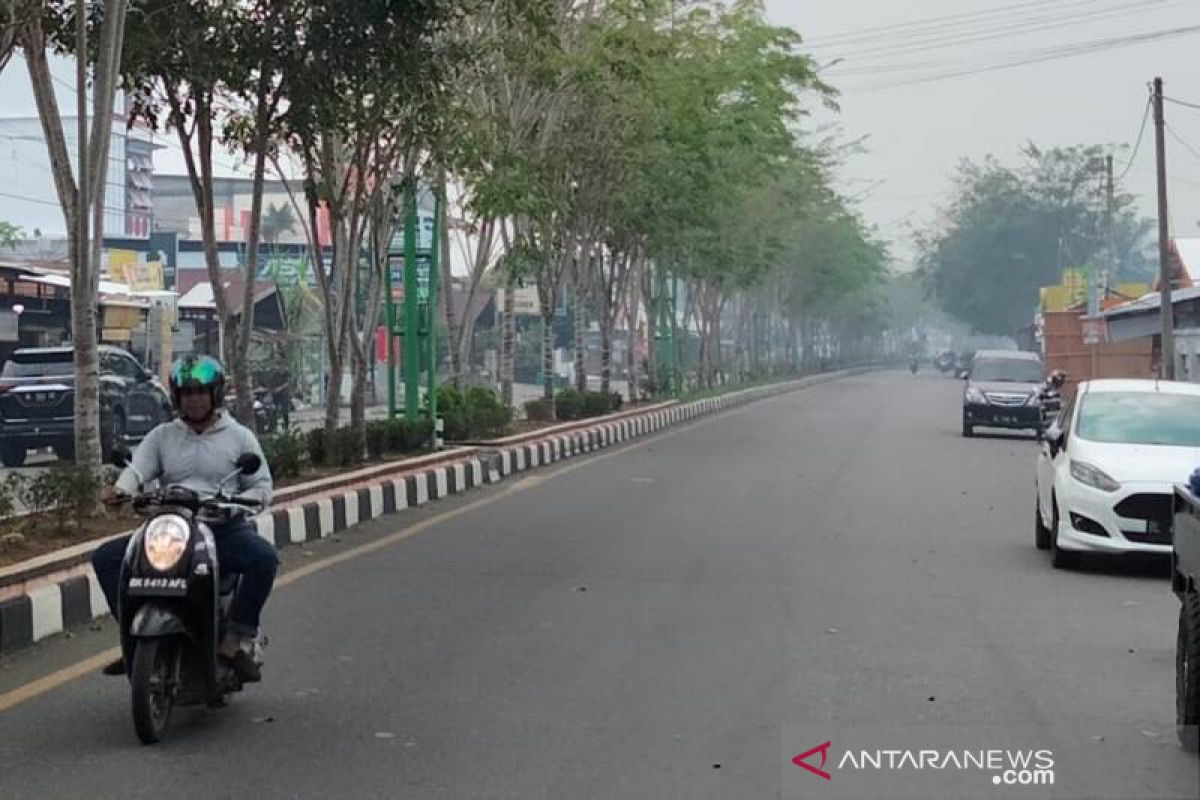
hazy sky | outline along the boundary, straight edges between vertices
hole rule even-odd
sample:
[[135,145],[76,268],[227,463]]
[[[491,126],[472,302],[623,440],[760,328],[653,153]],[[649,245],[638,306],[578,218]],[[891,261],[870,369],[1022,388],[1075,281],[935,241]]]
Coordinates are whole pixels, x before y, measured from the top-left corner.
[[[807,51],[823,64],[844,58],[821,73],[841,91],[840,114],[814,113],[812,128],[836,122],[847,140],[869,134],[866,153],[850,157],[841,173],[841,190],[859,196],[862,213],[889,240],[898,259],[911,258],[910,227],[928,225],[949,196],[949,178],[960,158],[979,159],[990,153],[1012,164],[1027,140],[1044,147],[1088,143],[1133,145],[1138,133],[1153,76],[1164,77],[1165,95],[1200,105],[1200,0],[834,0],[830,2],[766,1],[771,22],[795,28],[805,37]],[[1167,154],[1173,232],[1179,236],[1200,236],[1200,110],[1167,104],[1167,125],[1196,152],[1192,155],[1168,133]],[[1153,120],[1123,185],[1138,196],[1143,214],[1155,217]],[[1037,63],[924,83],[894,84],[1033,58],[1048,59]],[[1119,46],[1113,41],[1191,26],[1196,31]],[[1123,170],[1132,151],[1117,151],[1117,174]],[[1051,61],[1048,57],[1082,50],[1083,54]]]

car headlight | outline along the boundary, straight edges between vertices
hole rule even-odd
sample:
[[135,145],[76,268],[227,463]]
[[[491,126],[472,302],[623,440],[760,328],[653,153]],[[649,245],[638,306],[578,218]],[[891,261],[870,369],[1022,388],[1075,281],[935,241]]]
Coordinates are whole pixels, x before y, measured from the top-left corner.
[[156,517],[148,523],[143,538],[143,549],[147,560],[154,569],[160,572],[167,572],[177,565],[187,549],[191,531],[189,523],[184,517],[174,514],[164,514]]
[[1098,468],[1085,462],[1070,460],[1070,472],[1073,478],[1081,483],[1106,492],[1114,492],[1120,489],[1120,484],[1107,474]]
[[977,388],[971,387],[966,390],[965,398],[968,402],[978,404],[988,404],[988,401],[984,394]]

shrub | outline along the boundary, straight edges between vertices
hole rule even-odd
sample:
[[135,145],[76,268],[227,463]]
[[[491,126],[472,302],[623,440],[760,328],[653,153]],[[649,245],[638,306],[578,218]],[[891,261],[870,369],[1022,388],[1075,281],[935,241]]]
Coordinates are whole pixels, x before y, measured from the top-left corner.
[[567,388],[559,392],[556,398],[556,406],[557,418],[561,420],[576,420],[582,418],[584,412],[585,396],[573,388]]
[[326,458],[327,448],[325,438],[325,433],[323,428],[317,428],[308,432],[305,436],[305,444],[308,455],[309,462],[314,465],[318,465],[326,463]]
[[532,421],[547,422],[554,420],[554,403],[552,399],[546,398],[538,398],[538,399],[526,402],[524,405],[527,418]]
[[427,419],[421,419],[411,423],[405,422],[404,428],[405,434],[404,451],[416,451],[429,445],[433,435],[433,423]]
[[393,439],[391,432],[398,420],[377,420],[366,422],[366,445],[368,457],[373,460],[378,460],[387,452],[396,452],[388,446]]
[[467,392],[464,398],[468,434],[469,438],[483,438],[499,436],[506,432],[512,420],[512,411],[502,403],[494,391],[485,387],[474,387]]
[[103,478],[102,473],[88,466],[69,463],[61,463],[54,465],[34,478],[22,481],[18,490],[20,498],[30,512],[48,514],[55,520],[58,532],[64,531],[69,520],[81,520],[94,515]]
[[304,457],[309,444],[303,435],[293,429],[289,429],[279,433],[260,437],[260,442],[268,465],[273,477],[277,478],[298,476],[302,470]]
[[588,392],[583,397],[583,416],[588,417],[600,416],[617,411],[622,407],[623,399],[619,393],[604,394],[600,392]]
[[327,455],[331,457],[331,466],[347,467],[362,463],[364,456],[361,442],[357,437],[353,428],[348,426],[336,429],[331,450]]

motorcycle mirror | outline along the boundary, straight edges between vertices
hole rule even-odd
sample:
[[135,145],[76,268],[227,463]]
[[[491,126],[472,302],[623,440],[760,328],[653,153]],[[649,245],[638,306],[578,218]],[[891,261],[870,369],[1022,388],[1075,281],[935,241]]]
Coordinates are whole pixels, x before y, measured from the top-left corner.
[[123,469],[131,463],[132,459],[132,453],[128,448],[122,445],[118,445],[113,448],[109,460],[112,465]]
[[256,473],[260,470],[262,463],[261,457],[253,453],[246,453],[239,457],[235,463],[241,473],[245,475],[252,475]]

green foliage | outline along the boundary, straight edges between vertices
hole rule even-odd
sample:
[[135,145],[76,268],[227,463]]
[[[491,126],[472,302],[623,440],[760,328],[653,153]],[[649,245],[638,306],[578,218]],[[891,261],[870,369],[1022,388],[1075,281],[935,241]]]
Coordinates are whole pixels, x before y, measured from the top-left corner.
[[558,420],[578,420],[584,415],[584,395],[576,390],[571,388],[560,391],[556,397],[556,409]]
[[[955,193],[940,225],[923,233],[918,240],[921,272],[933,297],[944,310],[984,333],[1009,335],[1032,322],[1037,307],[1039,287],[1060,283],[1062,268],[1104,268],[1106,260],[1105,197],[1098,189],[1104,149],[1098,146],[1040,149],[1031,145],[1024,150],[1022,163],[1010,168],[990,157],[980,164],[965,162],[960,166]],[[1137,216],[1132,195],[1118,192],[1114,198],[1114,224],[1119,276],[1123,279],[1147,278],[1146,236],[1152,225]]]
[[293,428],[275,434],[260,436],[260,443],[274,479],[297,477],[301,473],[308,445],[305,435]]
[[618,393],[605,394],[598,392],[586,392],[583,397],[583,417],[590,417],[600,416],[621,410],[623,402],[622,396]]
[[65,531],[70,521],[90,518],[95,515],[98,495],[104,480],[103,472],[90,466],[59,462],[34,477],[10,475],[6,483],[10,495],[19,500],[30,513],[37,515],[46,515],[53,519],[58,532]]
[[512,411],[503,405],[494,391],[484,387],[473,387],[463,393],[451,386],[440,386],[438,392],[438,414],[443,420],[444,427],[443,436],[448,441],[465,441],[498,437],[505,433],[512,421]]

